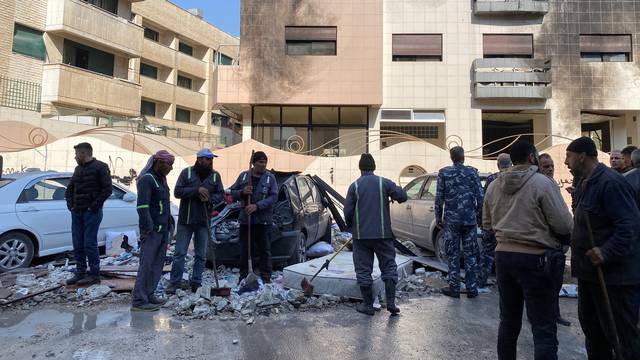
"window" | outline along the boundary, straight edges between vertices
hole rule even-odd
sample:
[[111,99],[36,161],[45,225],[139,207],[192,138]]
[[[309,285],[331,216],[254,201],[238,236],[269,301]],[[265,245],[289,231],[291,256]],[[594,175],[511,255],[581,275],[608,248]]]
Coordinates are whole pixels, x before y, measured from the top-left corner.
[[192,87],[192,79],[179,75],[178,74],[177,81],[177,85],[183,88],[190,89],[191,91]]
[[148,101],[142,100],[141,103],[141,109],[140,111],[142,115],[150,116],[155,117],[156,115],[156,104]]
[[157,77],[158,69],[155,67],[141,62],[140,67],[140,73],[141,75],[155,79],[157,79]]
[[631,35],[580,35],[580,44],[581,60],[584,62],[631,62],[632,40]]
[[110,197],[107,199],[112,200],[119,199],[123,199],[125,193],[126,192],[120,189],[115,186],[112,186],[112,193]]
[[68,178],[56,178],[52,179],[42,180],[24,189],[19,198],[19,202],[24,203],[29,202],[52,201],[64,201],[65,197],[66,189],[70,179]]
[[296,183],[298,187],[300,198],[303,204],[308,205],[313,205],[314,201],[311,190],[309,186],[309,185],[304,177],[296,177]]
[[220,57],[219,64],[224,65],[233,65],[233,58],[230,57],[224,54],[220,53]]
[[178,108],[176,108],[176,118],[175,116],[176,121],[188,123],[192,122],[191,121],[191,114],[189,110]]
[[41,60],[45,60],[45,46],[43,38],[43,33],[40,31],[26,27],[16,23],[14,26],[13,41],[12,52],[33,57]]
[[442,61],[442,34],[392,34],[392,60],[395,61]]
[[337,27],[309,27],[287,26],[285,29],[286,55],[304,55],[327,56],[336,56]]
[[221,127],[229,128],[231,124],[230,119],[228,116],[221,114],[216,113],[212,113],[211,115],[212,125],[216,126]]
[[420,192],[422,188],[422,186],[425,180],[425,178],[418,178],[409,183],[405,189],[406,193],[409,200],[417,200],[420,196]]
[[77,67],[100,73],[109,76],[113,76],[114,70],[114,55],[65,39],[63,53],[64,63]]
[[114,14],[117,14],[118,4],[118,0],[82,0],[84,1]]
[[533,35],[529,34],[483,34],[483,50],[484,58],[499,58],[503,57],[512,58],[533,58]]
[[252,137],[256,140],[273,147],[291,152],[324,156],[345,156],[359,154],[367,151],[368,123],[368,107],[359,106],[336,107],[324,106],[254,106],[253,110],[252,129]]
[[399,137],[398,133],[406,134],[417,138],[424,139],[439,139],[439,130],[438,126],[428,126],[424,125],[408,126],[400,126],[386,125],[382,124],[381,127],[381,131],[387,132],[382,134],[382,138],[389,137]]
[[179,51],[183,53],[188,55],[193,56],[193,47],[181,41],[179,43]]
[[422,192],[421,199],[422,200],[435,200],[436,193],[437,189],[437,179],[435,178],[431,178],[428,183],[424,188]]
[[156,31],[152,29],[145,27],[144,30],[144,37],[153,41],[158,42],[159,40],[159,33]]

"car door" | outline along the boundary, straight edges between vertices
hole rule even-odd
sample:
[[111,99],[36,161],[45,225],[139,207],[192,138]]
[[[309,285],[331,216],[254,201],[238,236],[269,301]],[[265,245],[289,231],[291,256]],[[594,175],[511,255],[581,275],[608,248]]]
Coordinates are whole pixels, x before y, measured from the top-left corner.
[[431,234],[432,225],[435,219],[435,198],[437,186],[437,177],[429,176],[426,181],[418,200],[415,200],[412,206],[412,217],[414,238],[413,239],[416,243],[423,247],[432,249]]
[[329,230],[329,217],[330,219],[329,211],[326,211],[322,199],[320,192],[313,180],[307,177],[307,182],[310,184],[315,204],[317,207],[316,215],[317,213],[317,233],[314,240],[316,240],[324,236],[326,231]]
[[70,177],[45,176],[35,179],[26,185],[20,195],[16,204],[16,212],[20,221],[35,232],[40,240],[39,249],[40,253],[55,253],[72,250],[71,225],[71,215],[66,205],[65,194]]
[[310,184],[304,176],[296,176],[296,183],[300,197],[305,225],[307,232],[307,240],[312,240],[316,238],[318,230],[318,206],[314,200]]
[[415,179],[408,184],[404,189],[407,194],[408,200],[404,203],[400,204],[395,202],[391,204],[390,209],[391,215],[392,229],[397,237],[413,240],[415,237],[413,226],[412,212],[412,208],[420,197],[421,191],[425,181],[425,177],[421,177]]
[[[101,245],[105,240],[105,233],[108,231],[114,232],[137,231],[138,227],[138,216],[136,206],[136,198],[135,194],[126,191],[112,184],[112,194],[105,202],[103,206],[103,216],[98,235],[98,241]],[[171,209],[165,209],[167,212]]]

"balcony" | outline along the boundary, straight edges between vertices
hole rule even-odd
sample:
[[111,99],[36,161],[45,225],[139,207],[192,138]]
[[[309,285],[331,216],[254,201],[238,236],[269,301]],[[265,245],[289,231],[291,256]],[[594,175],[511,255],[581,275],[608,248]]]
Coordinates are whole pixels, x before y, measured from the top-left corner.
[[207,78],[207,63],[198,59],[183,53],[177,51],[177,66],[178,70],[187,74],[203,79]]
[[166,103],[173,103],[174,89],[175,85],[164,82],[148,77],[144,76],[140,76],[140,83],[142,87],[142,96],[150,99]]
[[176,86],[175,88],[176,92],[175,101],[178,106],[196,110],[199,111],[205,111],[205,99],[206,95],[202,93]]
[[139,114],[141,94],[141,86],[125,80],[114,78],[64,64],[43,64],[42,97],[43,102],[49,102],[63,104],[86,109],[96,109],[106,112],[130,116],[135,116]]
[[143,49],[142,53],[144,58],[156,63],[163,65],[170,68],[174,68],[175,62],[175,55],[176,51],[169,47],[160,44],[154,41],[145,38],[143,42]]
[[539,0],[474,0],[474,14],[482,16],[489,15],[545,15],[549,10],[549,1]]
[[476,59],[473,64],[473,96],[477,99],[547,99],[552,97],[551,77],[551,61],[543,59],[501,58],[488,58],[486,59]]
[[142,51],[143,37],[143,28],[127,20],[102,9],[80,0],[48,0],[46,25],[45,30],[50,33],[73,36],[106,46],[133,57],[139,57]]

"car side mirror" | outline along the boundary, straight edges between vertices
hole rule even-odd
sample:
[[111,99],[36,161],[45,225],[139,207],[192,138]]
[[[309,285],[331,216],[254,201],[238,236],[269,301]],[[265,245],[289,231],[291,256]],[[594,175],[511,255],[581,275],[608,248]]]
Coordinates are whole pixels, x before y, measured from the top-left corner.
[[133,202],[137,200],[137,198],[136,194],[128,192],[129,193],[125,193],[122,199],[123,201],[128,202]]

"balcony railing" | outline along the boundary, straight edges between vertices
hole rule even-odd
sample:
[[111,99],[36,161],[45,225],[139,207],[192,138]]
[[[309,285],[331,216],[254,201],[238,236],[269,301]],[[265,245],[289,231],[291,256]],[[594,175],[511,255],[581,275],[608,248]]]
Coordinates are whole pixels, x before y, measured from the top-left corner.
[[551,61],[543,59],[501,58],[488,58],[486,59],[476,59],[473,64],[473,70],[474,97],[478,99],[504,98],[525,99],[549,99],[552,94],[551,79]]
[[40,112],[41,108],[41,85],[36,83],[10,78],[0,76],[0,106],[18,109]]
[[474,15],[508,14],[537,15],[543,15],[549,12],[549,1],[541,0],[474,0]]

